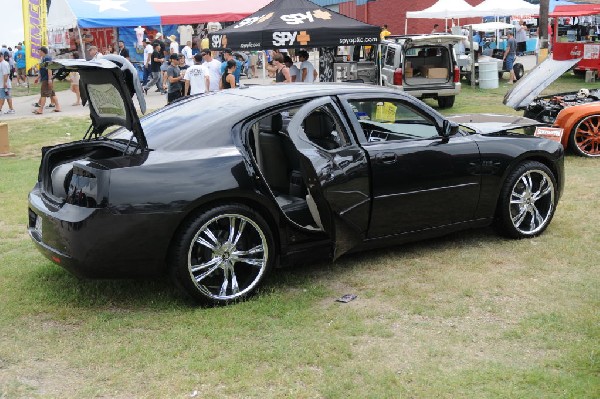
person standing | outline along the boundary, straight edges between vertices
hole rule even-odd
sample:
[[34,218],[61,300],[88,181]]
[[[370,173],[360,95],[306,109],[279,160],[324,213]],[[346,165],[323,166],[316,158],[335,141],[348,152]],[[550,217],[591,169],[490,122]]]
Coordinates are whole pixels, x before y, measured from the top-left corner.
[[438,32],[439,24],[434,24],[433,28],[431,32],[431,34],[439,33]]
[[42,46],[39,51],[39,54],[41,59],[38,77],[35,82],[41,82],[41,87],[40,92],[41,96],[38,104],[39,108],[33,111],[34,114],[42,114],[43,112],[46,97],[51,97],[51,102],[55,104],[54,112],[60,112],[60,106],[56,94],[53,89],[53,75],[52,70],[48,69],[47,66],[53,59],[48,55],[48,47]]
[[154,49],[150,43],[149,39],[145,38],[143,41],[144,45],[145,44],[143,56],[144,58],[144,64],[143,85],[146,85],[151,74],[151,70],[150,67],[152,59],[152,54],[154,51]]
[[130,60],[130,57],[128,49],[125,47],[124,42],[123,40],[119,40],[118,43],[118,55],[119,55],[127,59],[128,60]]
[[294,64],[292,59],[291,56],[287,55],[288,56],[284,56],[284,62],[286,66],[289,70],[292,81],[293,82],[301,82],[301,76],[299,68],[295,65]]
[[218,91],[219,89],[221,74],[221,63],[217,60],[213,59],[210,51],[207,47],[201,51],[202,57],[209,72],[210,86],[210,91]]
[[170,41],[171,41],[169,46],[170,48],[170,54],[178,54],[179,52],[179,45],[177,41],[175,40],[177,39],[175,35],[170,35],[169,37]]
[[26,63],[25,52],[22,45],[18,43],[17,50],[14,57],[17,69],[17,85],[21,86],[21,82],[27,87],[29,87],[26,70]]
[[188,67],[190,67],[194,65],[194,59],[192,53],[192,42],[187,40],[186,44],[181,51],[181,53],[185,58],[185,62]]
[[506,64],[505,67],[510,73],[509,84],[513,84],[516,79],[514,74],[513,67],[516,56],[516,48],[517,44],[512,32],[509,32],[508,35],[507,43],[503,58]]
[[228,61],[233,60],[236,64],[236,68],[234,72],[234,74],[235,80],[237,85],[239,85],[241,75],[242,65],[241,61],[236,60],[233,56],[233,53],[231,49],[228,48],[223,51],[223,54],[224,60],[221,65],[220,70],[221,76],[225,73],[227,66]]
[[275,68],[275,83],[292,83],[292,80],[289,69],[284,63],[284,57],[282,53],[277,53],[273,58],[273,65]]
[[12,88],[12,83],[10,77],[10,66],[8,62],[3,58],[5,57],[0,57],[0,114],[6,100],[7,101],[9,109],[4,113],[9,114],[14,114],[15,112],[13,105],[11,92]]
[[517,49],[518,55],[523,55],[526,51],[526,45],[528,30],[526,23],[523,21],[516,29],[516,34],[515,38],[517,43]]
[[190,93],[190,95],[201,94],[210,91],[210,73],[208,69],[205,65],[202,65],[202,54],[197,54],[194,56],[195,64],[187,69],[184,76],[185,85],[184,94]]
[[180,70],[179,65],[179,58],[178,54],[170,54],[170,64],[166,72],[167,79],[169,84],[168,85],[167,104],[170,104],[182,96],[182,83],[183,77]]
[[161,91],[160,80],[160,67],[164,60],[161,50],[161,46],[160,43],[156,43],[154,47],[154,51],[151,56],[151,65],[150,63],[151,79],[143,88],[146,94],[147,94],[149,87],[150,87],[156,84],[157,90],[155,91]]
[[299,51],[299,58],[301,62],[300,67],[300,77],[299,81],[307,83],[313,83],[317,77],[319,75],[310,61],[308,61],[309,55],[306,50]]
[[97,46],[90,46],[88,50],[90,56],[90,60],[96,60],[100,58],[102,58],[102,54],[99,51]]
[[384,24],[381,28],[380,39],[383,40],[387,38],[387,37],[391,35],[391,33],[388,29],[388,28],[387,24]]
[[[80,78],[79,73],[75,71],[70,71],[68,77],[69,82],[70,80],[70,89],[76,96],[76,102],[71,105],[75,106],[81,105],[81,99],[79,85]],[[79,58],[79,54],[75,52],[74,51],[72,55],[73,59],[77,59]]]
[[220,85],[220,90],[228,89],[236,87],[236,83],[235,79],[234,72],[237,68],[237,62],[233,59],[229,59],[231,60],[226,61],[226,68],[221,78]]

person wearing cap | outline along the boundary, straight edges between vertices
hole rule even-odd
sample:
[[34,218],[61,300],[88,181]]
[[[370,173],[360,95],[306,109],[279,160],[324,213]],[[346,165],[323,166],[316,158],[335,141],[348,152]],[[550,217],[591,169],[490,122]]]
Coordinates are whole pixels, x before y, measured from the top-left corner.
[[146,85],[151,74],[150,68],[152,59],[152,54],[154,50],[153,46],[150,44],[150,40],[147,38],[143,38],[144,48],[143,59],[144,64],[143,85]]
[[210,85],[209,87],[210,91],[218,91],[221,77],[221,63],[217,60],[212,58],[211,52],[208,48],[204,48],[201,52],[202,57],[204,61],[204,65],[208,68],[209,74]]
[[195,64],[187,69],[184,76],[185,85],[184,94],[185,96],[189,92],[190,95],[201,94],[210,91],[210,73],[207,67],[202,64],[202,54],[197,54],[194,56]]
[[239,86],[240,79],[241,75],[242,65],[241,61],[238,60],[233,57],[233,53],[231,49],[227,48],[223,52],[224,61],[223,61],[220,68],[221,76],[225,73],[228,67],[227,65],[228,61],[233,60],[236,64],[236,69],[232,72],[235,78],[235,83]]
[[179,52],[179,45],[177,41],[176,42],[176,37],[175,35],[171,35],[169,36],[170,44],[170,54],[178,54]]
[[29,86],[27,78],[26,69],[26,63],[25,52],[21,43],[16,46],[17,50],[14,55],[14,59],[16,64],[17,72],[17,85],[21,87],[21,82],[25,86]]
[[167,101],[168,105],[182,96],[182,85],[183,77],[181,71],[179,67],[179,63],[180,63],[178,54],[170,54],[170,65],[167,69],[166,75],[169,83],[168,88]]

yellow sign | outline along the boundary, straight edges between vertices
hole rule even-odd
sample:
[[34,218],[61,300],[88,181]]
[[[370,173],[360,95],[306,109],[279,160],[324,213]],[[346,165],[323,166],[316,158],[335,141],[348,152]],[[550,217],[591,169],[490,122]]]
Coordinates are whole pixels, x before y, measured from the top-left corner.
[[22,0],[24,28],[26,61],[26,66],[27,70],[38,64],[40,60],[39,49],[43,46],[47,46],[47,11],[46,0]]
[[393,103],[387,102],[378,102],[376,109],[375,120],[383,122],[394,122],[396,119],[396,113],[397,107]]

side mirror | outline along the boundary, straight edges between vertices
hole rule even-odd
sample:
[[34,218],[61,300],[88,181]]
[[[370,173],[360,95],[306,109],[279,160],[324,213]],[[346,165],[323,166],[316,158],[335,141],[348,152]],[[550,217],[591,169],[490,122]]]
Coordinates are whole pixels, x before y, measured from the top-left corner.
[[459,132],[459,125],[455,123],[448,120],[444,119],[442,127],[442,131],[441,133],[442,137],[448,138],[449,137]]

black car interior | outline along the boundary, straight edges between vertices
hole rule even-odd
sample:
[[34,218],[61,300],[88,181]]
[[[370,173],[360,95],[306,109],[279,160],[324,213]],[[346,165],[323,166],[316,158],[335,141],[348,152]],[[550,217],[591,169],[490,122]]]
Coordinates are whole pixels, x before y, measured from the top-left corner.
[[[253,127],[253,153],[259,167],[277,202],[286,215],[293,221],[302,226],[310,228],[320,228],[319,215],[315,213],[317,208],[311,204],[312,198],[306,187],[304,180],[298,151],[290,138],[287,129],[291,117],[288,112],[279,112],[260,119]],[[335,122],[332,116],[322,110],[315,110],[303,121],[302,126],[308,139],[317,146],[326,151],[334,150],[341,146],[337,134]]]

